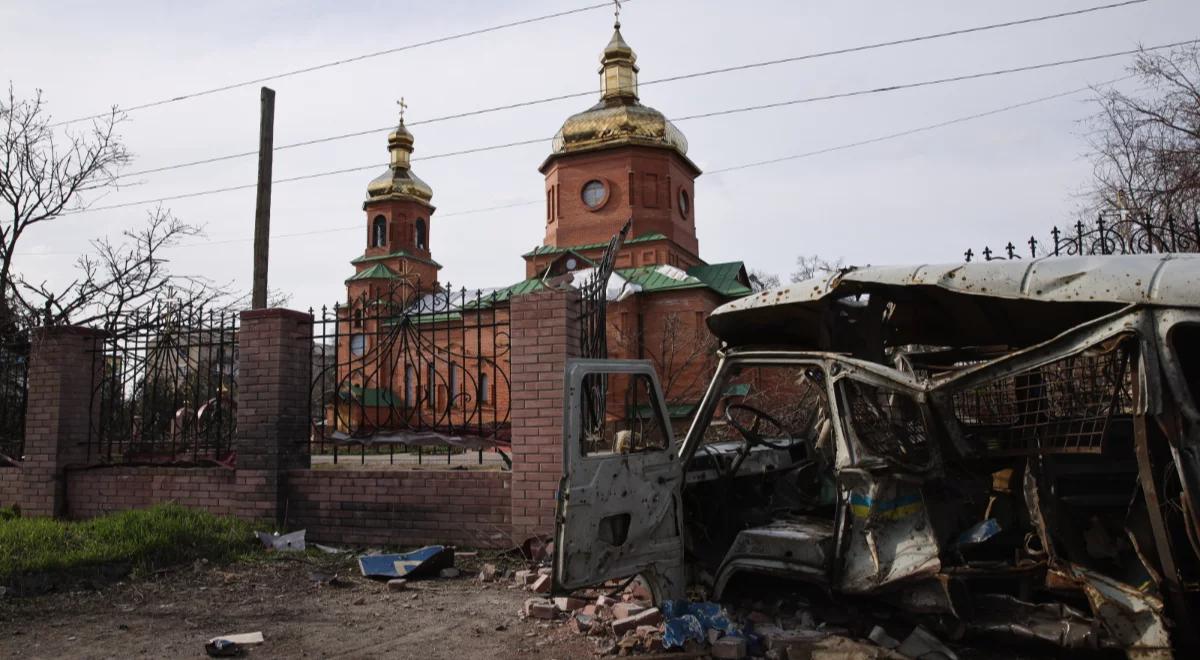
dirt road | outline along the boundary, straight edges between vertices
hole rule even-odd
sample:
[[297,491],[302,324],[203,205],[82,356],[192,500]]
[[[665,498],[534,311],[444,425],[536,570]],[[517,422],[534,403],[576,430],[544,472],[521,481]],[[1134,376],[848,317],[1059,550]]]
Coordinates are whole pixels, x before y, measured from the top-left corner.
[[[262,631],[266,641],[246,654],[251,658],[444,658],[456,660],[537,657],[542,660],[593,657],[594,643],[559,626],[519,620],[518,611],[529,594],[504,582],[479,585],[471,577],[470,560],[460,561],[465,577],[412,582],[406,592],[389,592],[385,584],[362,578],[349,560],[332,567],[307,560],[263,560],[224,567],[194,566],[89,590],[76,590],[29,598],[0,597],[0,657],[49,658],[111,658],[116,657],[201,658],[205,640],[223,634]],[[327,573],[336,569],[341,587],[318,583],[309,575],[315,571]]]

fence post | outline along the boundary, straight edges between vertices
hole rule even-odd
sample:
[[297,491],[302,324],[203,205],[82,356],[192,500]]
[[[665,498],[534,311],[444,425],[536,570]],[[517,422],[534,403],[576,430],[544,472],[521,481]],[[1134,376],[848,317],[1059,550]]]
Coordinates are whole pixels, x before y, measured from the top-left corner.
[[518,543],[531,536],[552,533],[554,528],[555,496],[562,473],[563,452],[562,441],[564,372],[566,360],[579,354],[579,324],[580,296],[578,291],[571,289],[538,292],[513,298],[511,304],[511,363],[510,367],[512,420],[512,514],[513,540]]
[[95,412],[92,404],[100,361],[93,358],[103,335],[101,331],[82,327],[62,326],[41,329],[35,332],[30,355],[25,444],[25,460],[21,467],[21,494],[18,502],[25,514],[39,516],[66,516],[65,468],[85,464],[88,455],[87,446]]
[[245,518],[272,519],[281,524],[286,511],[286,478],[288,470],[309,467],[308,443],[310,430],[309,383],[312,343],[312,315],[283,308],[242,311],[239,335],[237,434],[236,439],[239,501],[238,515]]

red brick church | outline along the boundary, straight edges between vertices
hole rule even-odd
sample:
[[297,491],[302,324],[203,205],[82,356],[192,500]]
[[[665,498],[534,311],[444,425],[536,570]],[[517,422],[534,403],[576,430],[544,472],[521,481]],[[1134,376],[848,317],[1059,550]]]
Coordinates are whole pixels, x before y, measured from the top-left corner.
[[[339,341],[339,363],[362,359],[362,366],[338,377],[352,380],[360,407],[397,407],[405,418],[435,410],[451,425],[478,411],[479,403],[507,402],[507,364],[496,364],[479,353],[503,354],[502,347],[489,346],[468,328],[481,326],[479,315],[505,321],[509,298],[555,286],[579,286],[598,264],[611,237],[629,220],[631,230],[616,257],[608,291],[608,339],[610,357],[651,359],[657,365],[673,415],[686,416],[701,395],[714,346],[703,320],[722,302],[751,293],[742,262],[710,264],[701,258],[696,226],[696,180],[702,171],[688,158],[686,138],[662,113],[639,102],[637,56],[622,36],[619,22],[601,57],[599,101],[593,106],[567,118],[553,140],[553,150],[538,167],[545,178],[544,241],[525,255],[526,280],[488,292],[484,304],[454,304],[448,296],[443,313],[414,332],[433,338],[443,331],[451,344],[442,358],[414,358],[380,353],[380,304],[398,312],[420,301],[437,306],[439,265],[432,254],[433,190],[412,171],[410,161],[415,139],[402,120],[388,138],[389,168],[367,185],[365,251],[352,261],[356,273],[346,281],[349,304],[344,311],[344,341]],[[455,412],[455,401],[475,402]]]

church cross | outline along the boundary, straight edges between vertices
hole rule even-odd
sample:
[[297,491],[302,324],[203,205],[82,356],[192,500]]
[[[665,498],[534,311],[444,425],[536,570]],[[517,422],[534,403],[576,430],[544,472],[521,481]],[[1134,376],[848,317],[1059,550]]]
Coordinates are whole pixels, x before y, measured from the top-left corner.
[[405,111],[408,106],[405,102],[403,97],[402,97],[396,102],[400,109],[399,113],[399,117],[400,123],[403,123]]
[[615,20],[614,27],[618,29],[620,28],[619,16],[621,8],[621,0],[613,0],[614,8],[614,14]]

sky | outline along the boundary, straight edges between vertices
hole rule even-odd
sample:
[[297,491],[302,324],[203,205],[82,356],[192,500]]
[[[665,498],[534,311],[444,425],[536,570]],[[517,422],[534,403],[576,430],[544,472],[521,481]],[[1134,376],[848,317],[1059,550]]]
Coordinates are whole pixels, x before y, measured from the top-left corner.
[[[798,254],[816,254],[855,265],[960,261],[966,248],[999,247],[1074,221],[1092,173],[1087,144],[1094,94],[1085,92],[910,136],[776,164],[701,175],[693,201],[702,258],[711,263],[742,260],[752,269],[788,276]],[[276,90],[276,145],[392,125],[402,95],[416,143],[412,169],[434,189],[429,243],[444,283],[475,288],[509,284],[524,278],[523,253],[542,243],[544,186],[537,168],[550,150],[549,140],[567,116],[591,106],[599,97],[598,57],[612,34],[612,11],[603,8],[357,61],[265,83]],[[47,2],[0,0],[0,76],[26,98],[40,87],[56,120],[70,119],[450,35],[594,4],[585,0],[390,2],[197,1]],[[1150,0],[1145,3],[1051,21],[643,87],[640,101],[673,117],[1007,68],[1200,38],[1200,1]],[[637,54],[641,81],[1108,4],[1117,0],[826,2],[790,0],[627,0],[622,11],[622,32]],[[679,122],[694,162],[705,172],[856,142],[1108,81],[1126,75],[1127,57],[968,81]],[[273,186],[272,226],[271,241],[270,287],[289,295],[296,309],[344,300],[344,281],[366,241],[365,186],[387,162],[386,131],[275,153],[275,179],[375,164],[381,167]],[[128,113],[118,132],[134,157],[127,172],[258,149],[258,84]],[[205,226],[206,236],[169,250],[171,270],[250,290],[255,191],[249,189],[161,203],[183,221]],[[23,238],[16,267],[30,279],[69,282],[73,260],[93,240],[142,223],[153,204],[69,215],[38,226]],[[257,161],[251,157],[122,179],[122,187],[86,199],[94,208],[255,182]],[[590,89],[596,95],[423,125],[425,119]],[[536,138],[543,143],[423,161],[424,156]],[[1136,91],[1135,80],[1116,84]]]

